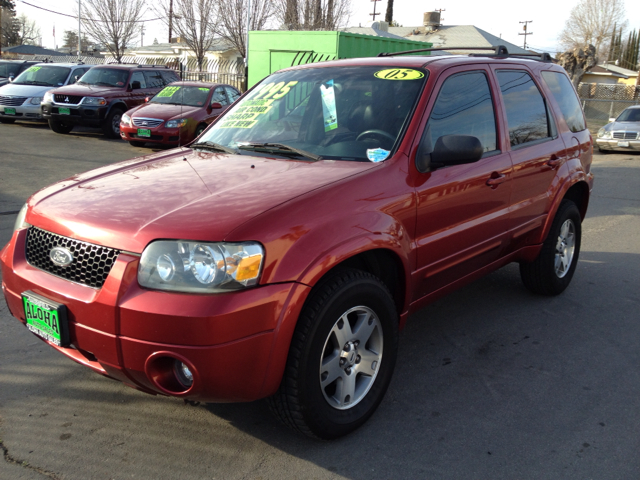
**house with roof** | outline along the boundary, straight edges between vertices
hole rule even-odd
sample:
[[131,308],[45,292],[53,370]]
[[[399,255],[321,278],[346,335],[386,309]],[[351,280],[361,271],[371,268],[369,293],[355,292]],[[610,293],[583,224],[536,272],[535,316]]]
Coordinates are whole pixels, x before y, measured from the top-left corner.
[[636,85],[638,84],[638,72],[604,62],[594,67],[583,76],[582,83],[605,84],[613,84]]
[[[433,44],[433,48],[460,47],[484,47],[490,49],[500,45],[506,46],[509,53],[522,54],[530,54],[531,52],[472,25],[457,25],[451,26],[441,25],[441,12],[425,12],[423,18],[423,25],[411,27],[396,27],[390,26],[385,22],[374,22],[371,26],[346,28],[346,32],[380,36],[389,36]],[[473,51],[456,50],[452,53],[473,53]],[[439,53],[431,52],[432,56]]]
[[31,45],[18,45],[20,46],[6,47],[2,48],[3,53],[9,53],[17,55],[28,56],[64,56],[67,54],[39,46]]

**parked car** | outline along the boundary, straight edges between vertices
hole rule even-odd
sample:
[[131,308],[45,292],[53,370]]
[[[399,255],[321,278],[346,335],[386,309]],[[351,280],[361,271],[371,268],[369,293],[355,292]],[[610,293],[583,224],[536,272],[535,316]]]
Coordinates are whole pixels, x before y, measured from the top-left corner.
[[212,121],[216,118],[232,103],[241,95],[233,86],[201,82],[173,82],[147,102],[126,112],[121,118],[120,127],[121,137],[132,145],[140,147],[144,146],[146,142],[169,145],[184,145],[200,135]]
[[11,60],[0,60],[0,86],[4,85],[9,83],[23,71],[39,62],[35,61]]
[[25,70],[10,83],[0,87],[0,123],[12,123],[19,120],[44,121],[41,112],[41,104],[44,94],[52,88],[74,83],[90,69],[91,65],[71,63],[38,63]]
[[495,55],[403,56],[330,61],[284,69],[264,79],[230,107],[189,147],[162,152],[71,177],[34,194],[19,213],[12,238],[0,253],[3,289],[11,314],[56,350],[101,374],[148,392],[204,402],[253,401],[267,396],[275,413],[288,425],[308,435],[329,439],[347,434],[366,422],[382,401],[397,360],[398,335],[410,314],[441,296],[511,262],[518,262],[525,287],[538,294],[558,295],[567,288],[578,264],[582,226],[593,184],[591,169],[593,143],[576,93],[564,70],[551,62],[509,57],[503,46]]
[[610,123],[601,128],[597,134],[596,142],[600,152],[605,153],[612,151],[640,151],[640,105],[635,105],[627,108],[616,118],[610,119]]
[[124,64],[110,64],[93,68],[75,84],[53,89],[44,96],[42,104],[42,114],[54,132],[64,134],[68,133],[77,125],[101,128],[106,136],[112,138],[120,138],[120,119],[124,112],[144,102],[145,98],[155,95],[168,84],[179,80],[177,73],[165,67]]

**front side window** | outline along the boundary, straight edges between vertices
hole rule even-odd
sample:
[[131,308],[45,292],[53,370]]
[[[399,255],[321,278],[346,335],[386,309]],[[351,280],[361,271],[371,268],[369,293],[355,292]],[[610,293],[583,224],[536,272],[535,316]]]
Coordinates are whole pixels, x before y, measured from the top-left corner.
[[144,74],[146,80],[146,84],[148,88],[154,88],[164,86],[164,82],[161,75],[159,71],[145,71]]
[[223,87],[217,87],[214,92],[212,96],[212,103],[217,102],[224,106],[229,104]]
[[121,87],[125,86],[130,72],[127,70],[104,67],[94,67],[89,70],[81,79],[78,83],[84,85],[89,85],[113,87]]
[[541,74],[546,83],[559,106],[562,114],[569,128],[573,132],[577,132],[585,130],[587,128],[579,101],[575,91],[569,79],[563,73],[550,71],[543,71]]
[[147,88],[145,77],[143,72],[134,72],[131,79],[131,85],[133,86],[134,81],[135,82],[139,82],[140,84],[140,88],[142,89]]
[[70,68],[54,66],[32,66],[24,71],[14,80],[13,84],[26,85],[51,86],[63,86],[70,73]]
[[416,69],[375,66],[314,67],[281,72],[269,76],[241,99],[232,104],[223,117],[208,130],[202,140],[244,151],[259,152],[257,144],[262,144],[264,153],[273,148],[267,145],[277,144],[300,150],[325,159],[378,162],[389,158],[401,138],[412,113],[427,76],[426,72]]
[[497,75],[506,111],[509,130],[510,142],[512,146],[518,146],[530,142],[544,139],[551,136],[547,111],[544,99],[531,77],[527,72],[520,70],[499,70]]
[[236,101],[240,96],[239,92],[233,88],[229,87],[225,87],[226,92],[230,102],[232,103]]
[[493,103],[491,93],[486,75],[481,72],[469,72],[451,76],[443,84],[431,113],[423,139],[425,147],[425,153],[431,153],[437,141],[441,136],[450,135],[468,135],[478,137],[485,153],[497,150],[496,139],[496,127]]

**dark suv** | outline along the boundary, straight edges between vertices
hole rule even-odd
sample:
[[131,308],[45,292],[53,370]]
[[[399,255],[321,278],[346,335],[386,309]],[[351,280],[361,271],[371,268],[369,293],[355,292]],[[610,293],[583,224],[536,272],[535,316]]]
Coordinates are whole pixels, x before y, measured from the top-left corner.
[[166,84],[181,80],[176,72],[167,67],[114,64],[94,67],[75,84],[51,90],[44,96],[42,104],[42,116],[48,120],[50,127],[54,132],[65,134],[70,132],[75,125],[79,125],[102,128],[105,135],[111,138],[120,138],[119,126],[122,113],[144,102],[145,98],[153,96],[162,90]]
[[593,143],[576,93],[563,68],[550,62],[510,57],[503,48],[491,55],[402,56],[340,60],[293,67],[271,74],[235,102],[188,147],[147,156],[75,176],[35,193],[19,213],[12,239],[0,253],[3,289],[11,313],[54,349],[87,367],[146,392],[205,402],[250,401],[270,396],[272,409],[287,424],[309,435],[330,439],[350,432],[366,421],[382,401],[397,360],[408,362],[406,352],[398,357],[398,334],[412,313],[445,294],[511,262],[518,262],[524,286],[540,295],[558,295],[568,287],[578,263],[583,222],[593,184],[591,169]]
[[28,68],[33,65],[41,62],[37,61],[30,61],[8,60],[0,60],[0,86],[4,85],[10,82],[21,73]]

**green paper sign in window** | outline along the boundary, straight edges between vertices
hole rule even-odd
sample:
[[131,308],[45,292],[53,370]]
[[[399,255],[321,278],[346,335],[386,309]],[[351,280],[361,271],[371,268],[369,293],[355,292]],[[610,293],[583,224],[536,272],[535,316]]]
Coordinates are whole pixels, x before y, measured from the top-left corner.
[[169,86],[171,87],[166,87],[156,96],[161,97],[171,97],[182,87],[173,86]]

